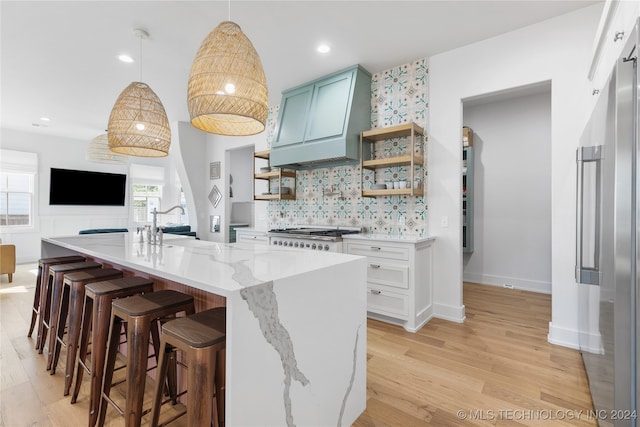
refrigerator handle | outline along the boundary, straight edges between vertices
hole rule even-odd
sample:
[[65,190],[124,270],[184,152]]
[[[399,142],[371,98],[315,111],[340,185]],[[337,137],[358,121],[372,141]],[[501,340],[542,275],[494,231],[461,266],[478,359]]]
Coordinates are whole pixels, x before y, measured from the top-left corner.
[[[601,194],[601,162],[603,154],[603,146],[592,146],[588,147],[578,147],[576,158],[577,163],[576,214],[576,257],[575,278],[578,283],[592,285],[599,285],[601,276],[600,267],[600,216],[602,199]],[[584,243],[585,229],[584,218],[585,164],[595,162],[595,211],[593,236],[594,240],[593,255],[592,266],[586,266],[584,262]]]

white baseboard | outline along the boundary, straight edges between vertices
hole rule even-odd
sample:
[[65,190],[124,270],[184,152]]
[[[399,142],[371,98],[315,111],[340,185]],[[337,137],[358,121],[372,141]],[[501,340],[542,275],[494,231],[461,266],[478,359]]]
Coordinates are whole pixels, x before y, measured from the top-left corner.
[[463,323],[465,319],[465,305],[457,306],[453,306],[434,303],[434,310],[433,317],[441,319],[455,322],[459,323]]
[[504,284],[509,284],[513,285],[515,289],[523,290],[547,294],[551,294],[551,283],[547,282],[502,276],[487,275],[478,273],[467,273],[465,272],[462,279],[466,282],[503,287]]
[[579,349],[579,332],[576,330],[568,329],[556,326],[551,322],[549,322],[548,342],[552,344],[558,345],[575,349]]

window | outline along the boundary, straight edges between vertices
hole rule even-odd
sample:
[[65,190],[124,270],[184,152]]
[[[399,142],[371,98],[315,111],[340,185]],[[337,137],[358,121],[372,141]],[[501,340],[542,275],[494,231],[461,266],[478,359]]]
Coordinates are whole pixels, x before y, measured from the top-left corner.
[[188,212],[187,207],[186,198],[183,190],[181,187],[180,192],[180,198],[179,205],[183,208],[184,212],[184,214],[180,214],[180,223],[183,224],[189,224]]
[[0,173],[0,226],[32,226],[32,214],[33,189],[34,175],[26,173],[3,172]]
[[151,213],[155,207],[159,211],[162,193],[162,188],[158,185],[153,185],[133,184],[133,200],[134,222],[144,223],[145,222],[152,222],[153,218]]
[[34,202],[35,198],[35,178],[38,171],[38,161],[36,153],[0,149],[0,227],[7,228],[11,227],[18,228],[34,227],[36,222],[34,218],[37,214]]
[[152,212],[154,208],[160,210],[163,194],[163,187],[165,183],[163,167],[151,166],[132,163],[129,168],[131,183],[131,198],[133,222],[138,223],[151,223],[153,220]]

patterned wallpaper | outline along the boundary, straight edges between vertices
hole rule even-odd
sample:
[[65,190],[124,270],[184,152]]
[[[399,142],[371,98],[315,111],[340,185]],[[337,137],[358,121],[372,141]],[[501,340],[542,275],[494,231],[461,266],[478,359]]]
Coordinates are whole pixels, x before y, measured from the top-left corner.
[[[427,206],[426,197],[401,196],[361,197],[361,179],[366,189],[373,182],[383,183],[388,180],[395,181],[406,177],[410,172],[406,166],[379,169],[375,177],[372,171],[365,170],[361,177],[360,164],[297,171],[296,186],[296,200],[269,201],[269,229],[305,225],[359,226],[381,234],[427,235]],[[428,102],[428,59],[424,58],[377,73],[372,76],[371,93],[371,128],[381,128],[413,122],[424,128],[427,134]],[[378,142],[375,146],[375,158],[381,158],[399,155],[420,147],[411,147],[407,138],[396,138],[389,141]],[[267,121],[267,140],[270,147],[273,138],[279,106],[272,106]],[[422,177],[421,186],[426,184],[426,168],[418,167],[415,175]]]

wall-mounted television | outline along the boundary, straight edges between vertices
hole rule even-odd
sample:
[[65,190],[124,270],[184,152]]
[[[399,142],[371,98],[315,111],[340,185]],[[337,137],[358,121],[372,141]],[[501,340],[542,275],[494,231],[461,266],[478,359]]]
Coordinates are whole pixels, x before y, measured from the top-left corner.
[[126,174],[120,174],[77,170],[51,168],[50,179],[49,205],[99,206],[124,206],[126,193]]

